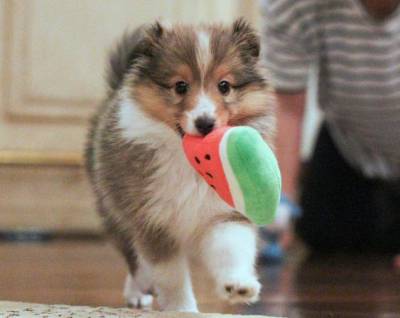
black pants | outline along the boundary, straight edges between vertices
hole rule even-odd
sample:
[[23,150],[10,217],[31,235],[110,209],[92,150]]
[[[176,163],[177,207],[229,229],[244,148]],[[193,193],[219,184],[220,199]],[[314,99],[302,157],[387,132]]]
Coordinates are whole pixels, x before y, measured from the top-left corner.
[[358,251],[374,251],[394,253],[400,252],[400,181],[388,182],[381,180],[367,178],[349,165],[338,151],[333,142],[327,127],[323,125],[320,131],[312,158],[303,175],[301,184],[302,192],[300,201],[303,211],[301,218],[297,221],[296,228],[297,233],[310,248],[317,252],[325,252],[353,250]]

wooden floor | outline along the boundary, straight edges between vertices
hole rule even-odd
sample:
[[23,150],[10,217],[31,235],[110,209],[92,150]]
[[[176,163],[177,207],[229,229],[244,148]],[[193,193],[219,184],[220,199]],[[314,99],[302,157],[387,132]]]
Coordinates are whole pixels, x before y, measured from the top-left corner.
[[[282,266],[260,266],[259,271],[263,286],[261,301],[256,305],[232,307],[220,303],[209,290],[209,286],[197,283],[197,291],[201,310],[206,312],[245,313],[298,317],[400,317],[400,272],[395,272],[390,257],[376,256],[340,256],[320,258],[306,258],[300,253],[293,253]],[[125,266],[118,254],[105,241],[56,241],[47,243],[0,243],[0,299],[32,302],[117,306],[124,306],[121,289],[125,274]],[[197,275],[196,282],[205,281],[201,275]]]

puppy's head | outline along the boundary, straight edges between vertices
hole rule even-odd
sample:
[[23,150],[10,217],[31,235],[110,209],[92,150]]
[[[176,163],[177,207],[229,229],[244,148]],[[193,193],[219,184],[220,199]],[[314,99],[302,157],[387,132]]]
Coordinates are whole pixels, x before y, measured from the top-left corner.
[[216,25],[206,25],[195,27],[180,25],[165,27],[158,23],[147,28],[139,45],[139,56],[132,70],[132,75],[128,84],[131,93],[144,112],[153,118],[163,122],[178,132],[199,135],[206,135],[214,129],[226,125],[234,125],[245,124],[249,121],[260,116],[264,116],[268,111],[267,84],[258,63],[260,50],[259,38],[254,31],[244,20],[240,19],[228,26]]

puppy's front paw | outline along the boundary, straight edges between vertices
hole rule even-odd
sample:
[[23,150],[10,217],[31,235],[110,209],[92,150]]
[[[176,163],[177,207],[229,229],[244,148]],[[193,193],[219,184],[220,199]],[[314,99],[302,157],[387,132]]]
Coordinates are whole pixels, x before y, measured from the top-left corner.
[[157,298],[157,302],[159,306],[160,311],[164,311],[187,312],[192,312],[196,313],[198,310],[196,302],[194,298],[188,297],[184,297],[184,295],[178,295],[180,294],[175,295],[169,294],[166,298],[163,293],[158,292]]
[[217,292],[221,298],[233,304],[236,303],[245,303],[249,304],[257,301],[259,297],[259,293],[261,288],[261,284],[258,281],[254,275],[248,275],[239,274],[235,275],[229,275],[217,281]]

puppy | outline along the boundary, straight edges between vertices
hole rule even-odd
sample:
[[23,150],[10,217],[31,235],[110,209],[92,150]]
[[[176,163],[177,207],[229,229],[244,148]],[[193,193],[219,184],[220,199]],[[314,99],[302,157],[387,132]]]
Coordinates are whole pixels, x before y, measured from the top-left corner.
[[157,302],[162,310],[198,311],[190,276],[190,260],[198,258],[215,280],[216,292],[221,298],[233,303],[250,303],[257,300],[260,288],[255,271],[256,247],[256,230],[249,220],[224,203],[188,163],[183,152],[181,138],[183,134],[206,135],[214,129],[226,125],[248,125],[257,129],[269,141],[273,131],[274,121],[268,85],[259,62],[260,45],[258,35],[244,20],[240,19],[229,25],[203,25],[196,27],[185,25],[164,26],[159,23],[143,27],[125,35],[111,55],[107,79],[109,91],[106,99],[92,120],[86,152],[86,167],[97,198],[97,207],[108,233],[125,258],[129,269],[124,291],[128,304],[135,307],[149,306],[152,301],[151,291],[157,296]]

